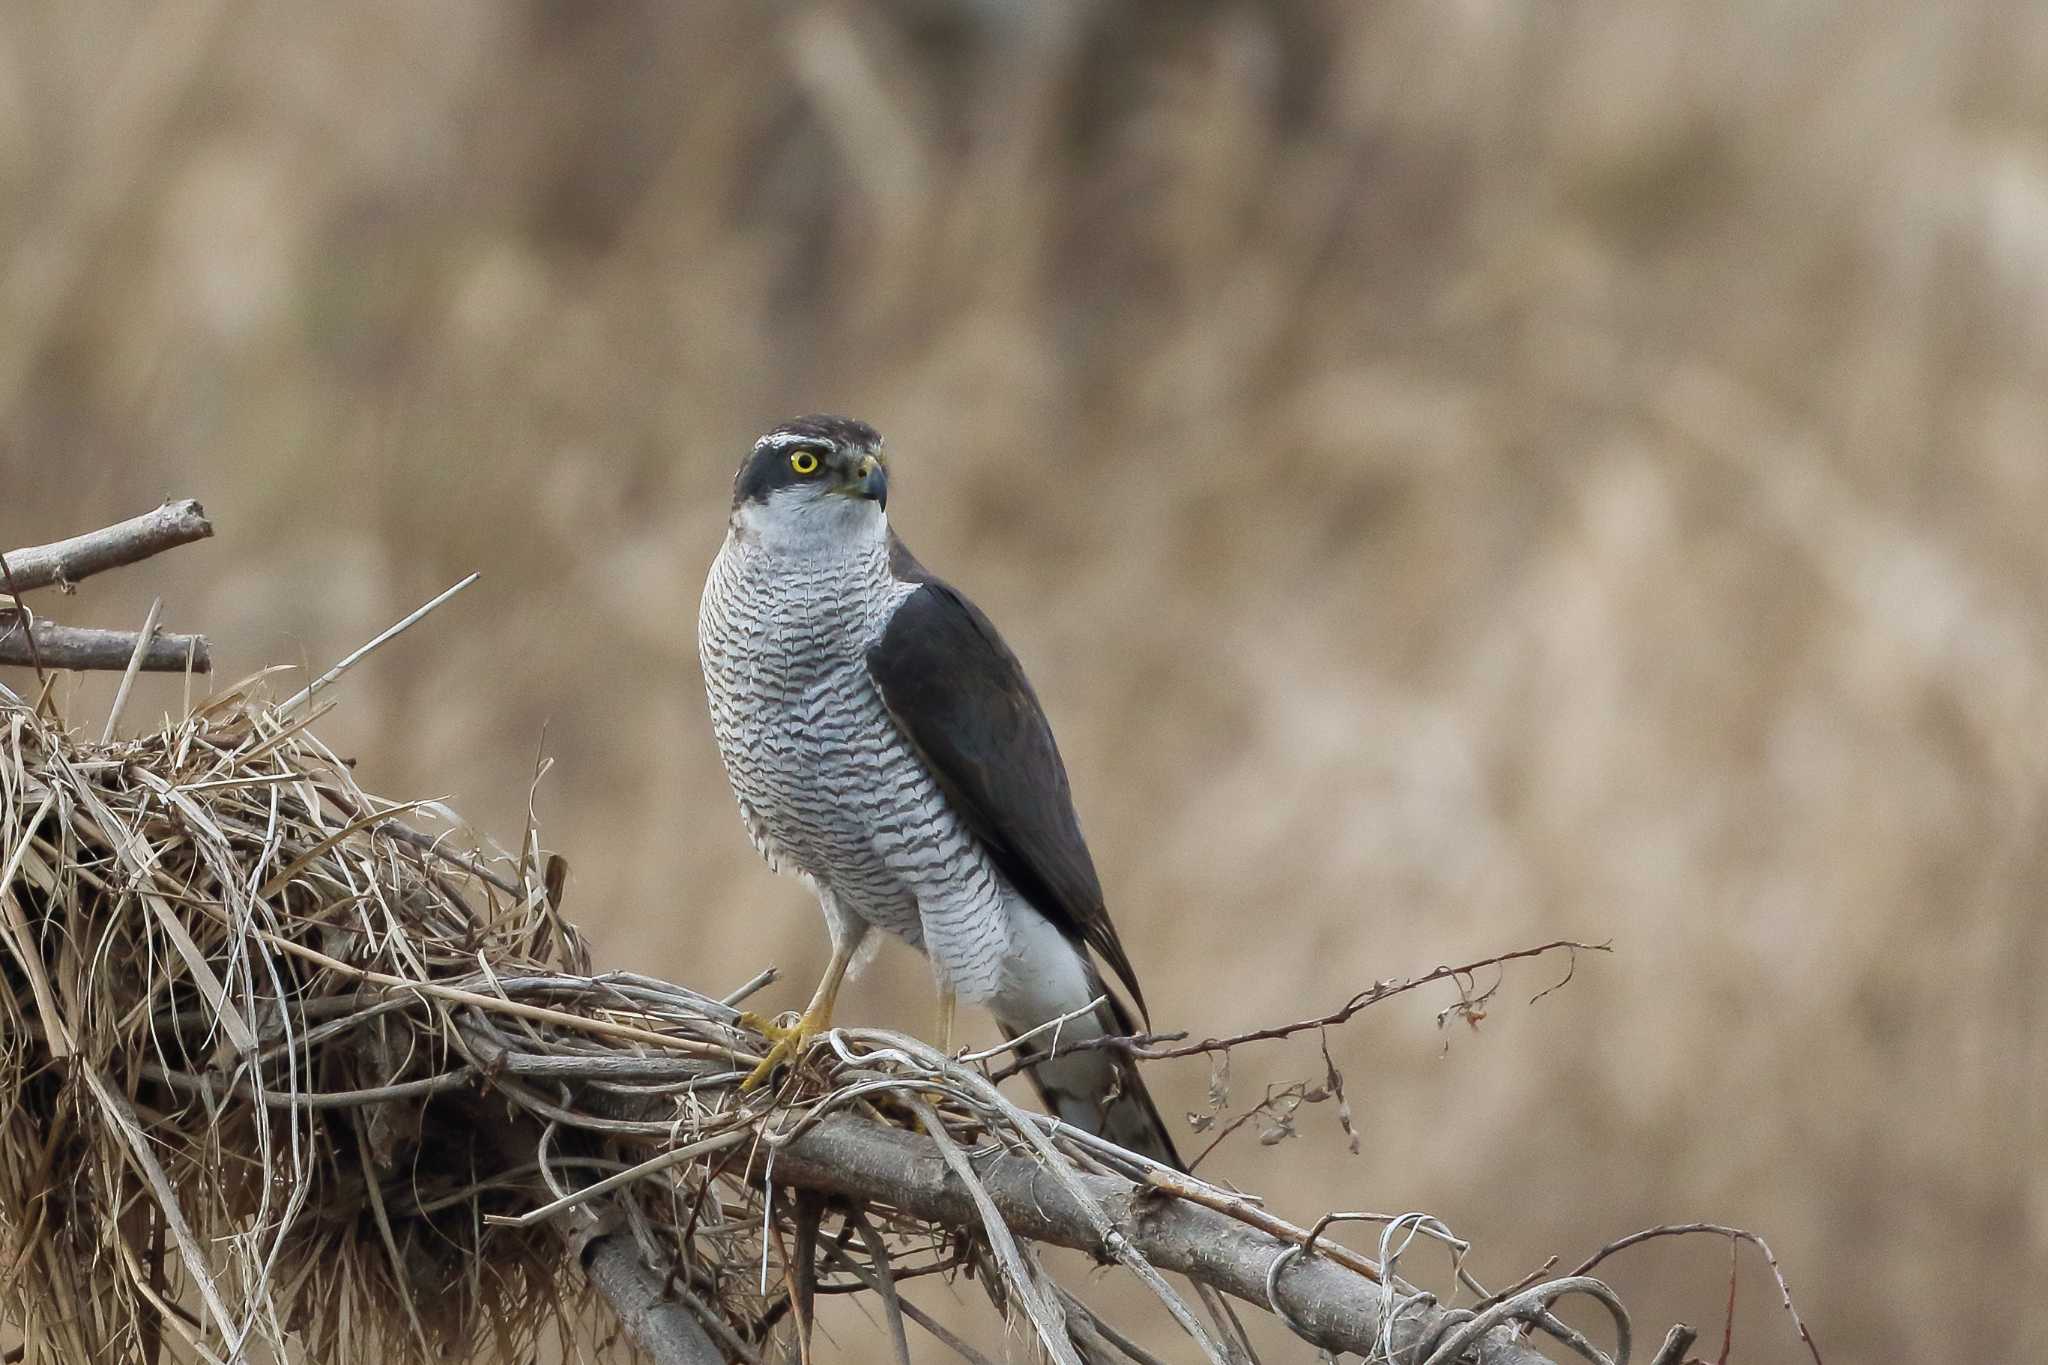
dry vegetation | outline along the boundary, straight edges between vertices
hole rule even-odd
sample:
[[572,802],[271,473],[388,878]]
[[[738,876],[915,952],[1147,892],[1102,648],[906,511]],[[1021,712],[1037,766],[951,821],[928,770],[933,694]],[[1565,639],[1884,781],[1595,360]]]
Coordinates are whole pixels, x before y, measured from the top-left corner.
[[[1735,1229],[1655,1229],[1610,1246],[1577,1269],[1489,1289],[1463,1264],[1468,1247],[1433,1217],[1334,1211],[1304,1228],[1250,1196],[1131,1153],[1003,1097],[1017,1042],[952,1057],[900,1032],[835,1025],[771,1085],[745,1086],[768,1044],[736,1006],[775,980],[768,970],[721,998],[629,970],[591,975],[586,940],[560,913],[567,868],[528,824],[513,855],[496,849],[443,803],[372,797],[316,734],[347,671],[450,598],[451,590],[281,701],[267,695],[276,667],[222,688],[135,740],[121,737],[129,687],[162,642],[153,606],[96,740],[56,703],[57,669],[104,667],[23,598],[211,535],[202,508],[188,500],[58,544],[0,552],[0,660],[34,672],[28,697],[0,688],[0,1315],[20,1339],[0,1359],[32,1365],[323,1360],[347,1353],[386,1363],[641,1358],[653,1365],[743,1365],[810,1360],[818,1301],[858,1294],[904,1365],[912,1323],[969,1365],[987,1361],[910,1297],[979,1287],[1007,1329],[1059,1365],[1156,1361],[1047,1263],[1044,1247],[1084,1251],[1151,1296],[1210,1365],[1252,1365],[1229,1293],[1325,1351],[1440,1365],[1542,1365],[1507,1329],[1519,1323],[1596,1365],[1630,1365],[1634,1336],[1627,1308],[1590,1270],[1633,1240],[1708,1230],[1765,1244]],[[1234,1038],[1084,1040],[1228,1062],[1234,1048],[1339,1026],[1364,1007],[1447,983],[1461,1018],[1486,1007],[1480,973],[1588,945],[1552,943],[1366,990],[1337,1013]],[[1275,1124],[1305,1103],[1330,1103],[1352,1133],[1342,1080],[1326,1049],[1324,1082],[1248,1112]],[[1430,1240],[1454,1249],[1446,1299],[1422,1288],[1404,1254]],[[1565,1301],[1606,1311],[1608,1354],[1558,1315]],[[1360,1222],[1379,1230],[1376,1260],[1339,1240]],[[1653,1363],[1671,1365],[1696,1332],[1676,1326]],[[186,641],[187,685],[202,642]]]
[[[271,662],[326,663],[468,570],[485,574],[421,646],[379,655],[327,735],[380,790],[448,794],[487,829],[520,828],[538,746],[560,760],[538,796],[598,962],[722,984],[773,958],[802,980],[823,960],[812,909],[747,849],[704,724],[690,625],[736,455],[762,424],[798,409],[854,410],[891,435],[905,534],[1004,624],[1054,713],[1112,902],[1162,1023],[1225,1032],[1335,1005],[1365,982],[1543,937],[1615,938],[1618,958],[1529,1010],[1512,1000],[1445,1046],[1424,1009],[1379,1011],[1331,1035],[1366,1141],[1362,1158],[1315,1112],[1291,1144],[1226,1143],[1209,1166],[1304,1214],[1332,1204],[1432,1210],[1475,1241],[1494,1280],[1633,1226],[1699,1215],[1770,1234],[1832,1360],[2013,1356],[2048,1330],[2048,1019],[2042,787],[2048,735],[2048,17],[2029,4],[1216,5],[888,5],[363,5],[318,9],[184,3],[22,6],[0,11],[0,546],[104,524],[168,493],[200,495],[226,535],[60,615],[132,628],[161,591],[170,630],[207,630],[227,678]],[[1702,1242],[1609,1267],[1646,1319],[1713,1319],[1721,1253]],[[850,1019],[924,1027],[923,968],[891,953],[844,1000]],[[1746,1271],[1734,1359],[1804,1358]],[[1307,1044],[1238,1061],[1233,1110],[1322,1064]],[[1166,1109],[1205,1109],[1206,1066],[1155,1066]],[[176,684],[143,683],[129,716],[177,709]]]

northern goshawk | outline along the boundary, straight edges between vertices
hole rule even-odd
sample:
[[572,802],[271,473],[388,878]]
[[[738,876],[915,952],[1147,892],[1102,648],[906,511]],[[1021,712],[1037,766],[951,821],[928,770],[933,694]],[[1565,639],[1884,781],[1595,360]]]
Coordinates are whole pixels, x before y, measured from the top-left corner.
[[[1066,772],[1042,709],[1016,658],[974,604],[925,570],[891,531],[886,516],[887,474],[880,435],[863,422],[818,415],[784,423],[757,440],[736,475],[728,532],[707,580],[699,617],[700,654],[717,741],[748,832],[771,868],[800,876],[817,894],[831,937],[830,965],[796,1028],[773,1030],[776,1046],[748,1083],[756,1084],[827,1026],[841,980],[879,928],[925,952],[939,989],[941,1044],[949,1048],[954,1000],[985,1004],[1011,1038],[1103,998],[1106,1003],[1057,1030],[1063,1041],[1134,1031],[1131,1013],[1105,986],[1090,953],[1100,955],[1144,1012],[1142,993],[1112,923],[1072,806]],[[1178,1165],[1170,1137],[1127,1055],[1100,1048],[1044,1060],[1045,1037],[1026,1045],[1033,1079],[1050,1111],[1067,1122],[1159,1160]]]

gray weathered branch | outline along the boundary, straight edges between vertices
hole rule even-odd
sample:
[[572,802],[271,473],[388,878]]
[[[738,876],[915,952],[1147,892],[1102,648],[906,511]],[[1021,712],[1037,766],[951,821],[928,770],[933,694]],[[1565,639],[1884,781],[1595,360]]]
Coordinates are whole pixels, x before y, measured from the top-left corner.
[[[21,613],[0,606],[0,665],[41,666],[48,669],[117,671],[127,669],[139,637],[139,632],[64,626],[38,619],[33,626],[34,647],[32,651]],[[197,673],[211,672],[210,646],[204,636],[156,633],[141,658],[142,671],[183,672],[189,667]]]
[[[0,664],[67,670],[127,670],[135,655],[140,633],[65,626],[39,619],[28,626],[17,595],[53,585],[67,592],[79,581],[96,573],[136,562],[175,547],[212,536],[213,529],[197,500],[169,501],[150,512],[104,528],[50,544],[20,548],[0,555]],[[210,648],[203,636],[159,634],[151,639],[142,654],[139,669],[158,672],[211,672]]]
[[[1267,1275],[1290,1245],[1211,1209],[1160,1196],[1116,1176],[1082,1175],[1077,1180],[1143,1256],[1157,1267],[1183,1274],[1264,1309],[1278,1308],[1295,1333],[1326,1349],[1379,1359],[1383,1349],[1397,1360],[1420,1359],[1419,1349],[1447,1328],[1443,1310],[1410,1304],[1395,1318],[1390,1343],[1379,1343],[1388,1294],[1383,1287],[1323,1256],[1294,1253],[1277,1280],[1274,1304],[1267,1303]],[[776,1151],[772,1173],[775,1182],[883,1204],[932,1222],[970,1230],[981,1227],[973,1198],[927,1138],[849,1116],[828,1116]],[[1103,1254],[1092,1230],[1100,1220],[1038,1162],[1026,1156],[1004,1154],[977,1166],[977,1173],[1009,1227],[1024,1238]],[[1549,1358],[1498,1332],[1477,1346],[1473,1358],[1485,1365],[1549,1365]]]
[[7,551],[4,556],[7,576],[0,578],[0,592],[23,592],[54,585],[66,589],[88,576],[145,559],[176,546],[212,536],[214,530],[196,499],[168,502],[150,512],[104,528],[50,544]]
[[[681,1295],[688,1293],[645,1262],[630,1228],[610,1201],[594,1200],[569,1209],[552,1223],[567,1252],[582,1268],[587,1279],[613,1309],[623,1333],[653,1365],[726,1365],[730,1355],[713,1342]],[[543,1129],[529,1119],[505,1116],[503,1110],[479,1104],[475,1108],[475,1130],[508,1169],[530,1169],[543,1159]]]
[[592,1238],[582,1254],[586,1277],[611,1305],[627,1338],[657,1365],[725,1365],[728,1356],[713,1343],[686,1307],[667,1291],[663,1276],[645,1264],[630,1232],[622,1229]]

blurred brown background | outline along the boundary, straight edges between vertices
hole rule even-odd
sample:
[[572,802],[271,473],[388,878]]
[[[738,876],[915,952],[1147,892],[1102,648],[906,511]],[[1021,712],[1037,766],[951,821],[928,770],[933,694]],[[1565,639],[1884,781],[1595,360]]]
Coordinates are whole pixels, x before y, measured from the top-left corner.
[[[1435,1028],[1444,993],[1383,1005],[1332,1036],[1366,1142],[1351,1158],[1325,1105],[1278,1147],[1241,1134],[1209,1166],[1305,1220],[1324,1207],[1431,1210],[1479,1244],[1475,1268],[1494,1283],[1660,1220],[1734,1221],[1770,1237],[1830,1361],[2017,1357],[2048,1330],[2048,934],[2042,918],[2048,647],[2048,9],[2015,0],[1950,3],[1060,3],[116,5],[44,1],[0,8],[0,546],[81,531],[175,495],[202,498],[221,537],[55,604],[73,622],[134,625],[160,590],[171,628],[208,631],[229,678],[271,662],[324,665],[472,568],[482,583],[354,674],[324,731],[386,795],[442,795],[502,840],[516,840],[541,746],[557,760],[536,801],[602,958],[725,989],[770,960],[786,969],[771,1003],[798,1004],[824,959],[816,909],[749,850],[716,762],[695,662],[694,614],[739,455],[771,420],[816,408],[863,415],[891,437],[898,525],[923,557],[980,599],[1023,655],[1056,722],[1105,883],[1162,1024],[1218,1033],[1325,1009],[1362,984],[1569,933],[1617,947],[1532,1008],[1552,964],[1516,969],[1479,1032]],[[1683,1316],[1717,1349],[1727,1249],[1713,1240],[1645,1247],[1609,1267],[1650,1337]],[[925,969],[895,948],[844,999],[847,1017],[929,1028]],[[1734,1360],[1804,1359],[1758,1266],[1744,1260]],[[1312,1041],[1241,1053],[1232,1101],[1320,1070]],[[1167,1111],[1200,1108],[1209,1071],[1198,1061],[1153,1069]],[[853,1314],[832,1329],[843,1360],[880,1340]],[[112,693],[98,678],[72,694],[82,718]],[[179,704],[160,682],[130,716]]]

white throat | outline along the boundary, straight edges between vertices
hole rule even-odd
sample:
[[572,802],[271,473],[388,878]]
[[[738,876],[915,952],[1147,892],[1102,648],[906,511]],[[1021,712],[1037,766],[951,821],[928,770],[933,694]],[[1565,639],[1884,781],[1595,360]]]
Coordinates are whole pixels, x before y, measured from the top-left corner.
[[763,503],[751,501],[741,503],[731,516],[730,535],[741,545],[777,559],[808,560],[865,560],[886,549],[888,531],[886,517],[879,503],[866,499],[824,495],[798,504],[784,495]]

